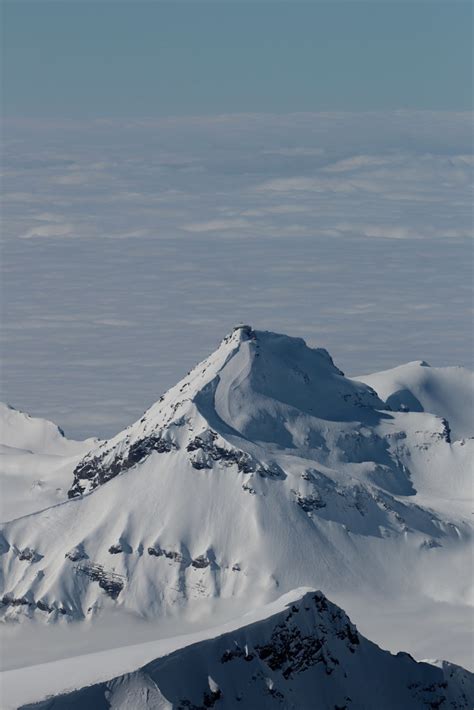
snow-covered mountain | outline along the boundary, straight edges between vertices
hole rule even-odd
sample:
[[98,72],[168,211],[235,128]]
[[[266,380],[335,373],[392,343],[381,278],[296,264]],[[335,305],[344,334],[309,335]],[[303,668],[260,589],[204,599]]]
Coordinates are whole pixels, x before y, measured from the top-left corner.
[[448,420],[453,440],[472,437],[474,433],[474,373],[462,367],[432,367],[424,361],[415,361],[389,370],[357,378],[375,389],[382,399],[395,411],[401,410],[419,412],[430,412]]
[[271,708],[302,710],[401,710],[422,710],[437,708],[470,710],[474,703],[474,676],[458,666],[442,662],[439,667],[426,663],[418,663],[407,653],[390,654],[362,636],[344,612],[321,593],[309,591],[299,598],[295,593],[287,595],[269,607],[267,615],[251,623],[245,620],[241,627],[192,644],[155,660],[136,671],[31,705],[23,706],[23,710],[82,710],[86,708],[123,710],[138,709],[169,710],[176,709],[201,710],[207,708],[232,709],[245,708],[252,710]]
[[73,471],[78,462],[93,446],[97,445],[98,440],[74,441],[66,438],[60,428],[50,421],[30,416],[10,406],[0,402],[0,483],[2,494],[1,520],[11,519],[43,509],[66,499]]
[[[462,630],[469,623],[472,600],[470,572],[472,529],[470,510],[473,438],[453,440],[439,388],[440,414],[390,406],[388,390],[378,393],[365,383],[345,377],[325,350],[309,348],[303,340],[240,326],[224,339],[219,348],[151,407],[140,420],[108,441],[98,443],[85,455],[73,457],[64,464],[69,475],[68,499],[3,524],[1,533],[2,615],[6,620],[33,617],[46,621],[95,620],[109,609],[149,619],[205,619],[240,613],[243,607],[263,605],[295,587],[320,588],[338,603],[355,604],[367,625],[377,609],[401,610],[397,624],[410,637],[412,622],[401,611],[408,602],[426,610],[434,603],[456,607],[456,628]],[[432,614],[430,638],[441,637],[454,629],[447,616]],[[443,655],[443,648],[433,648],[433,655]]]

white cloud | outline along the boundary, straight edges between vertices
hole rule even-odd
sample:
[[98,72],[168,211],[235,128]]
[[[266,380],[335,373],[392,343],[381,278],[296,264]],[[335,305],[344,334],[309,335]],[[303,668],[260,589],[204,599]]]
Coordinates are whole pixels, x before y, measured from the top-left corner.
[[123,328],[133,327],[134,323],[133,321],[123,319],[113,318],[101,318],[94,320],[94,324],[99,325],[103,325],[112,327]]
[[182,229],[189,232],[196,232],[196,233],[246,229],[249,225],[249,221],[242,219],[216,219],[205,222],[185,224]]
[[351,192],[355,191],[356,186],[348,181],[329,179],[322,177],[315,177],[294,176],[287,178],[279,178],[267,181],[257,186],[255,191],[268,192],[274,192],[282,194],[296,192]]
[[321,148],[299,147],[293,148],[278,148],[270,150],[263,150],[261,155],[276,155],[286,157],[311,157],[324,155],[325,151]]
[[338,223],[335,228],[342,233],[349,233],[359,236],[374,238],[403,239],[434,239],[445,238],[449,239],[458,238],[470,238],[474,237],[474,228],[459,229],[435,227],[431,225],[426,225],[418,228],[408,225],[364,224],[354,223]]
[[[56,122],[50,125],[23,122],[8,129],[3,200],[2,294],[5,300],[2,325],[5,397],[37,412],[48,401],[51,415],[77,435],[112,432],[128,423],[217,343],[222,334],[241,318],[255,326],[314,336],[314,343],[328,348],[342,368],[352,372],[380,369],[411,359],[426,359],[436,364],[468,364],[472,354],[465,323],[470,323],[472,259],[468,237],[472,234],[471,115],[465,114],[396,112],[389,114],[312,114],[231,116],[123,122]],[[119,390],[128,407],[118,410],[104,404]],[[89,420],[91,410],[97,417],[99,433]],[[187,170],[196,164],[200,174]]]
[[105,233],[103,236],[110,239],[137,239],[150,236],[151,232],[147,229],[133,229],[128,231],[109,233]]
[[336,173],[356,170],[362,168],[391,164],[399,162],[401,158],[372,155],[357,155],[337,162],[323,168],[323,171]]
[[245,217],[264,217],[270,215],[302,214],[311,209],[308,205],[284,204],[282,205],[272,205],[264,206],[259,209],[251,209],[242,211],[241,215]]
[[76,173],[72,172],[74,173],[56,176],[51,178],[51,182],[58,185],[67,185],[74,186],[85,185],[89,184],[92,176],[88,173]]
[[68,237],[74,232],[72,224],[60,224],[50,223],[48,224],[35,226],[29,229],[20,235],[20,238],[24,239],[58,237]]

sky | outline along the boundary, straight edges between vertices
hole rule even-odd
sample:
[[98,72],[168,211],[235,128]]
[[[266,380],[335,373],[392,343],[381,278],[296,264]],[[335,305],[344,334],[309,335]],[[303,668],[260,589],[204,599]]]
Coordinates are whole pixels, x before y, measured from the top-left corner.
[[472,136],[469,4],[456,2],[242,3],[80,2],[24,2],[4,3],[5,50],[3,112],[1,293],[1,399],[23,410],[55,420],[71,436],[110,436],[129,424],[212,350],[237,321],[306,338],[309,345],[326,347],[347,375],[365,374],[417,359],[436,365],[472,365]]
[[234,112],[355,111],[394,109],[469,110],[472,104],[472,3],[459,0],[296,1],[180,1],[175,2],[106,0],[6,0],[3,4],[4,85],[3,90],[4,111],[12,116],[85,117],[199,115]]

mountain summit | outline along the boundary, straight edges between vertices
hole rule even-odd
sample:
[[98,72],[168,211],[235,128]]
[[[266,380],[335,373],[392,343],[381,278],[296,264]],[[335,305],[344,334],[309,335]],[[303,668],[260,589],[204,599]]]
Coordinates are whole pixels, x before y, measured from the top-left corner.
[[[302,339],[253,329],[246,324],[234,328],[211,356],[198,365],[180,382],[166,393],[137,423],[109,441],[105,442],[76,468],[74,484],[69,493],[70,497],[81,495],[140,462],[152,452],[168,453],[185,445],[201,452],[193,457],[194,466],[211,467],[211,441],[220,436],[255,452],[255,443],[278,449],[310,448],[319,442],[312,441],[312,421],[326,421],[331,428],[335,423],[362,422],[375,423],[382,416],[376,409],[385,410],[385,405],[371,388],[364,384],[347,379],[335,365],[326,349],[310,349]],[[196,437],[203,437],[204,446],[200,446]]]
[[451,710],[470,710],[474,699],[474,676],[460,667],[444,662],[439,667],[426,663],[418,663],[407,653],[390,654],[364,638],[343,611],[318,592],[296,590],[272,604],[265,614],[252,621],[247,617],[240,628],[230,631],[223,629],[212,638],[198,641],[155,660],[133,672],[28,706],[22,706],[21,710],[81,710],[85,708],[127,710],[134,708],[156,710],[221,708],[226,710],[275,708],[306,710],[343,708],[357,710],[424,710],[442,707]]
[[[84,456],[71,459],[68,500],[3,524],[0,541],[3,588],[0,611],[6,619],[93,620],[108,609],[148,618],[226,616],[252,600],[252,605],[263,604],[296,587],[320,588],[337,601],[350,604],[369,625],[375,608],[393,611],[407,603],[425,610],[445,600],[459,606],[463,615],[469,601],[469,566],[472,529],[468,500],[473,439],[451,440],[449,421],[426,411],[393,411],[368,384],[345,377],[324,349],[307,347],[304,340],[242,326],[235,328],[212,354],[162,397],[134,424],[107,441],[98,443]],[[445,631],[441,617],[438,630],[438,636]]]

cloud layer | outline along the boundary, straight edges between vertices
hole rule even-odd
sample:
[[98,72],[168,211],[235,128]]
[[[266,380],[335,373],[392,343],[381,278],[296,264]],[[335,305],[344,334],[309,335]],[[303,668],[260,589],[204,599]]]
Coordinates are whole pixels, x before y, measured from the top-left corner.
[[2,283],[5,306],[3,314],[4,397],[24,408],[53,418],[77,435],[94,432],[89,414],[93,409],[102,435],[124,425],[209,351],[236,320],[306,336],[310,342],[328,347],[344,370],[365,372],[412,359],[468,365],[472,354],[468,323],[471,314],[472,158],[470,154],[470,118],[467,114],[398,112],[393,114],[241,115],[177,120],[41,124],[17,123],[5,131]]

